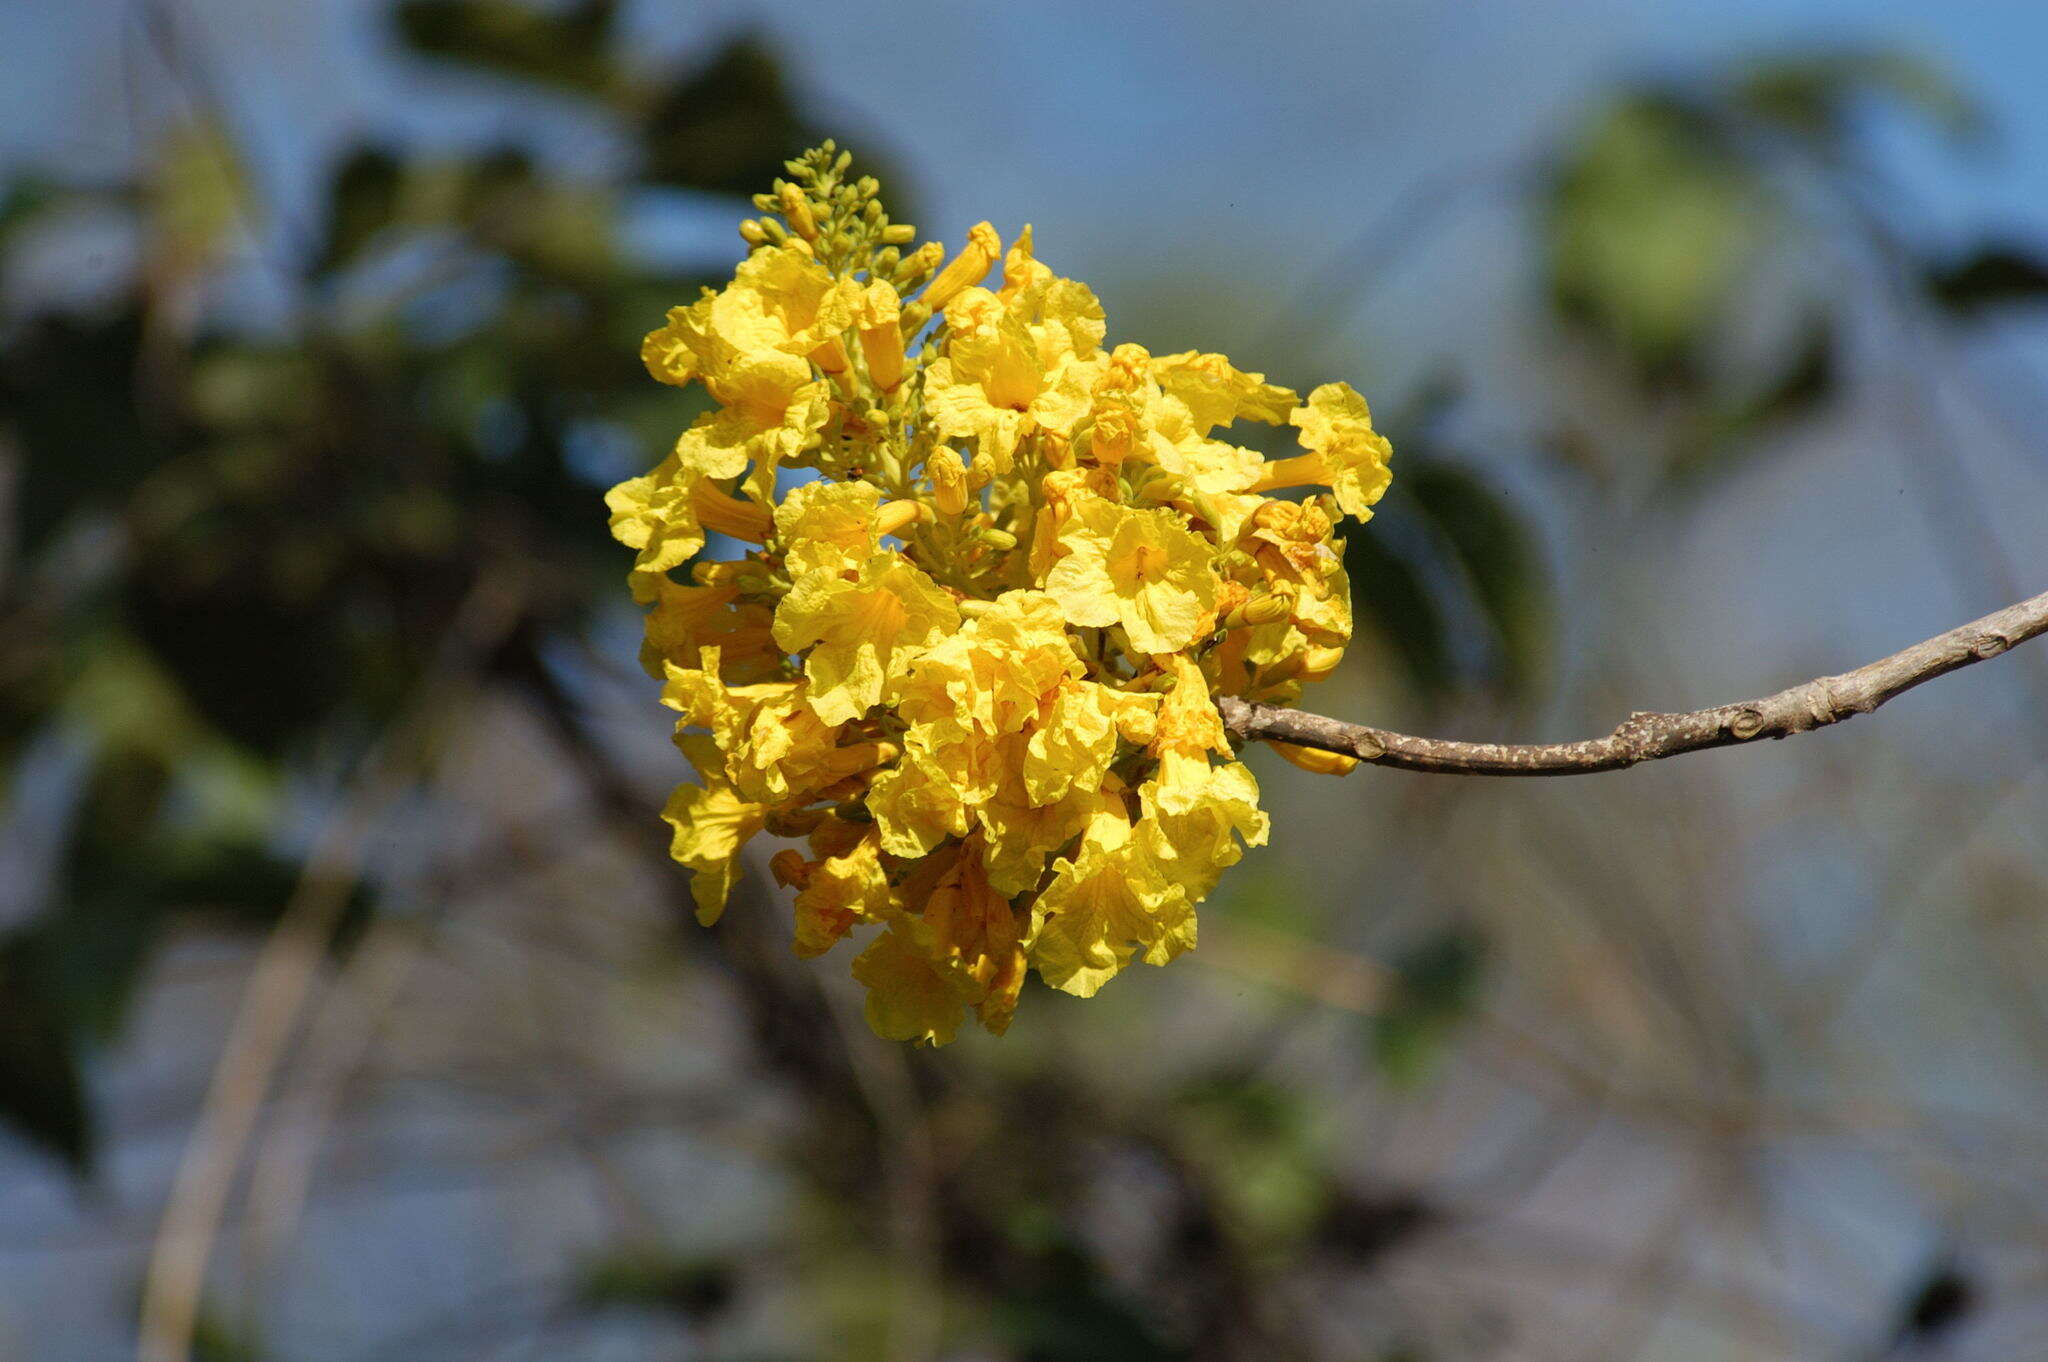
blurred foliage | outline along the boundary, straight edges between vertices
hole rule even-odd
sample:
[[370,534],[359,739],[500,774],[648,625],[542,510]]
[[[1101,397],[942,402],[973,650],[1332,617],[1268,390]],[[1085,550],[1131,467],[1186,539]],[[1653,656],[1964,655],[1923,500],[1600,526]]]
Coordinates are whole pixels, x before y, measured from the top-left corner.
[[[76,188],[25,178],[0,193],[0,250],[46,250],[80,211],[125,219],[141,244],[133,277],[111,296],[22,306],[0,328],[0,440],[14,477],[1,609],[0,732],[14,788],[50,733],[86,754],[41,910],[1,941],[0,1117],[80,1170],[91,1166],[92,1136],[83,1078],[91,1045],[110,1039],[167,923],[195,912],[257,930],[271,922],[296,883],[299,833],[281,799],[293,772],[348,761],[404,703],[480,581],[527,583],[522,616],[490,663],[495,674],[531,686],[551,640],[575,636],[621,569],[605,531],[600,491],[685,424],[637,362],[638,337],[704,279],[637,263],[619,246],[619,211],[630,194],[655,185],[722,193],[765,185],[812,135],[762,42],[741,36],[693,70],[648,73],[622,61],[607,2],[545,11],[501,3],[412,3],[397,8],[397,29],[416,53],[559,89],[639,145],[638,170],[616,183],[566,176],[516,144],[438,155],[367,141],[336,157],[319,219],[302,232],[303,258],[279,257],[229,142],[205,119],[178,128],[130,186]],[[215,287],[236,258],[274,260],[296,305],[283,328],[241,321]]]
[[1397,453],[1398,473],[1369,528],[1347,522],[1344,551],[1356,612],[1364,623],[1379,630],[1417,693],[1427,696],[1486,686],[1509,698],[1529,697],[1544,677],[1555,615],[1545,548],[1522,507],[1502,489],[1485,462],[1464,450],[1453,424],[1464,391],[1454,379],[1439,378],[1386,424]]
[[1431,937],[1394,961],[1398,983],[1390,1004],[1371,1021],[1372,1049],[1379,1066],[1393,1083],[1411,1086],[1423,1080],[1477,1006],[1485,960],[1485,941],[1468,927],[1453,927]]
[[737,1291],[736,1272],[731,1263],[691,1257],[678,1258],[657,1250],[636,1249],[606,1254],[587,1264],[573,1293],[578,1304],[586,1310],[635,1309],[668,1312],[692,1321],[716,1318],[729,1308]]
[[[1917,121],[1958,151],[1981,144],[1986,122],[1972,101],[1934,65],[1889,49],[1847,49],[1774,55],[1700,77],[1649,82],[1595,108],[1547,165],[1536,205],[1544,284],[1554,318],[1594,363],[1582,377],[1617,388],[1663,436],[1615,449],[1613,435],[1574,423],[1555,439],[1582,469],[1608,478],[1649,456],[1672,488],[1697,490],[1770,445],[1771,437],[1822,410],[1843,391],[1854,312],[1867,293],[1840,287],[1846,258],[1872,250],[1931,314],[1964,323],[2002,305],[2041,301],[2048,278],[2048,253],[1998,239],[1958,252],[1896,237],[1874,206],[1897,198],[1897,190],[1865,154],[1874,120]],[[1640,431],[1640,421],[1609,424]]]

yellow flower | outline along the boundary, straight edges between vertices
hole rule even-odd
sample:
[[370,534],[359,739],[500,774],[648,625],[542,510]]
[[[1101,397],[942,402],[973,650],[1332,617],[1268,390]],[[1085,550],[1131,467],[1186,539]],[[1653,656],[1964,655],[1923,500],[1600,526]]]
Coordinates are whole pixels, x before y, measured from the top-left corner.
[[1219,584],[1213,569],[1215,547],[1186,528],[1185,518],[1167,509],[1131,509],[1097,497],[1084,497],[1075,502],[1073,517],[1058,538],[1067,553],[1054,564],[1043,585],[1058,601],[1069,623],[1095,627],[1123,625],[1134,648],[1147,653],[1170,653],[1191,645],[1212,627]]
[[[809,839],[771,858],[774,880],[795,891],[795,951],[811,958],[866,930],[852,968],[878,1034],[933,1045],[953,1039],[969,1010],[993,1033],[1010,1024],[1026,971],[1085,997],[1135,959],[1161,965],[1195,943],[1195,908],[1227,868],[1268,836],[1255,779],[1235,755],[1216,704],[1222,695],[1285,703],[1337,664],[1350,633],[1350,595],[1331,519],[1367,515],[1387,484],[1388,447],[1358,394],[1338,383],[1298,395],[1215,354],[1106,346],[1106,322],[1095,294],[1039,262],[1028,226],[1005,253],[992,225],[979,223],[954,261],[882,212],[872,179],[847,177],[848,158],[829,146],[790,163],[792,178],[755,202],[784,218],[743,224],[752,252],[727,287],[674,310],[642,347],[647,368],[664,383],[701,385],[712,402],[653,471],[608,493],[614,535],[635,552],[631,588],[648,610],[641,658],[678,714],[677,744],[699,773],[668,801],[673,855],[688,871],[702,921],[717,919],[754,832]],[[1270,463],[1225,433],[1239,421],[1294,424],[1305,453]],[[1346,760],[1281,749],[1311,770],[1340,771]],[[1332,489],[1297,503],[1264,494],[1297,484]],[[784,492],[782,468],[820,474]],[[707,539],[734,547],[728,560],[706,559]]]
[[963,981],[931,958],[917,943],[912,921],[899,917],[878,934],[852,964],[853,977],[869,989],[864,1012],[869,1025],[881,1038],[937,1045],[949,1043],[955,1036],[964,1012]]
[[1070,645],[1058,603],[1042,591],[1007,590],[954,634],[935,645],[912,665],[896,692],[895,707],[914,726],[936,720],[972,724],[988,735],[1016,732],[1039,713],[1041,698],[1068,678],[1080,676],[1083,667]]
[[1035,803],[1019,778],[1013,778],[1000,785],[991,796],[973,809],[975,821],[986,833],[985,866],[992,885],[1005,895],[1021,895],[1038,886],[1049,859],[1074,839],[1107,804],[1107,798],[1092,787],[1078,786],[1053,803]]
[[753,252],[738,267],[732,284],[723,291],[706,290],[698,303],[669,310],[667,324],[646,336],[641,357],[654,378],[678,386],[701,380],[721,407],[773,404],[812,379],[807,357],[851,326],[863,289],[851,279],[833,277],[808,250],[792,244]]
[[747,477],[747,490],[757,501],[772,502],[776,470],[815,445],[829,414],[827,386],[823,381],[808,383],[756,405],[726,407],[705,414],[678,440],[677,460],[720,479],[738,476],[752,462],[753,470]]
[[891,904],[887,875],[881,863],[879,841],[871,826],[865,830],[830,819],[811,840],[821,859],[808,869],[807,880],[795,900],[795,950],[800,957],[813,957],[827,952],[858,923],[881,920]]
[[1258,787],[1252,773],[1240,762],[1184,768],[1176,785],[1169,787],[1163,777],[1144,786],[1140,793],[1145,816],[1140,825],[1149,865],[1191,903],[1200,901],[1214,886],[1222,871],[1237,862],[1244,853],[1237,840],[1240,835],[1248,846],[1264,845],[1268,837],[1269,821],[1258,805]]
[[[983,871],[978,838],[964,844],[922,903],[914,937],[950,975],[956,995],[975,1011],[984,1028],[999,1035],[1009,1026],[1026,968],[1017,913],[1006,895],[996,892]],[[918,888],[910,887],[905,898],[914,898]]]
[[1301,429],[1300,442],[1310,453],[1271,464],[1253,490],[1262,491],[1303,484],[1330,485],[1343,512],[1360,520],[1370,519],[1372,506],[1380,499],[1390,482],[1391,444],[1373,429],[1366,401],[1346,383],[1329,383],[1314,389],[1306,405],[1293,411],[1288,420]]
[[905,338],[901,322],[901,303],[896,291],[886,281],[876,280],[869,284],[861,296],[856,318],[860,346],[872,381],[882,393],[892,393],[903,381],[906,371]]
[[654,595],[646,620],[640,661],[653,678],[665,678],[669,664],[685,665],[699,657],[704,647],[716,647],[721,655],[721,677],[735,684],[772,679],[781,673],[783,656],[771,636],[772,609],[760,602],[743,600],[737,586],[688,586],[676,583],[663,574],[649,578]]
[[982,221],[970,229],[968,245],[932,279],[919,300],[927,315],[944,309],[962,289],[979,284],[985,278],[1001,251],[1000,239],[991,222]]
[[1228,736],[1199,667],[1185,656],[1168,659],[1175,686],[1161,700],[1150,754],[1159,762],[1158,786],[1162,803],[1170,811],[1177,812],[1196,799],[1207,780],[1211,754],[1229,754]]
[[743,800],[728,783],[719,778],[716,750],[707,741],[685,747],[697,763],[704,786],[680,785],[674,790],[662,816],[672,827],[671,856],[693,874],[691,889],[700,923],[709,927],[721,916],[736,874],[736,862],[743,845],[764,826],[767,806]]
[[892,855],[917,859],[935,850],[946,838],[966,834],[969,824],[968,809],[958,786],[939,760],[913,744],[896,767],[876,775],[869,788],[865,806],[878,825],[881,847]]
[[878,488],[863,482],[842,483],[820,480],[793,489],[775,510],[775,531],[783,546],[787,571],[793,579],[821,569],[832,574],[855,570],[880,547],[874,521],[883,496]]
[[646,604],[660,593],[659,581],[702,549],[706,538],[697,517],[692,494],[695,479],[684,475],[679,459],[673,455],[653,473],[615,485],[606,495],[611,532],[620,543],[638,551],[630,578],[636,599]]
[[699,379],[719,404],[683,434],[676,451],[683,464],[718,479],[738,476],[750,461],[756,466],[748,487],[758,501],[773,500],[775,468],[813,446],[828,416],[828,384],[814,380],[812,361],[843,353],[838,335],[850,327],[864,295],[860,284],[830,275],[805,249],[791,245],[754,252],[740,265],[732,285],[685,308],[670,309],[667,324],[648,335],[642,356],[653,376],[676,385]]
[[1088,998],[1137,956],[1152,964],[1163,964],[1195,944],[1195,916],[1183,892],[1163,875],[1122,811],[1104,811],[1093,816],[1084,832],[1078,857],[1055,860],[1050,882],[1035,902],[1027,953],[1031,964],[1052,987]]
[[949,333],[943,354],[927,370],[924,401],[935,432],[942,439],[971,438],[977,443],[977,464],[998,475],[1011,471],[1017,448],[1026,437],[1043,430],[1067,434],[1088,409],[1088,392],[1092,379],[1084,360],[1067,348],[1045,353],[1022,315],[1003,306],[985,290],[971,289],[948,311]]
[[825,571],[809,573],[792,587],[776,611],[773,636],[787,652],[810,651],[803,667],[810,684],[809,704],[821,720],[832,725],[853,719],[881,701],[885,684],[903,673],[922,647],[959,624],[959,613],[952,599],[899,552],[885,551],[870,556],[851,580]]
[[1021,773],[1026,791],[1035,804],[1051,804],[1077,786],[1086,789],[1098,788],[1118,749],[1118,718],[1136,698],[1087,681],[1068,681],[1053,693],[1044,718],[1035,727],[1026,750]]
[[1299,400],[1294,390],[1264,382],[1264,375],[1237,370],[1224,356],[1190,351],[1152,359],[1150,369],[1164,393],[1184,404],[1200,434],[1245,418],[1275,425],[1286,422]]

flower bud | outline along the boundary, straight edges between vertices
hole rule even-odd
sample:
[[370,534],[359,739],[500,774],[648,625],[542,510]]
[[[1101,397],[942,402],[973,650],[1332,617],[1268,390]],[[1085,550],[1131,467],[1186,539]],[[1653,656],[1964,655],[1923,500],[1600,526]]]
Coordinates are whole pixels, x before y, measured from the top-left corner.
[[1294,603],[1284,594],[1270,593],[1257,594],[1228,612],[1223,619],[1223,627],[1228,628],[1256,627],[1280,622],[1290,618]]
[[1329,647],[1309,646],[1303,650],[1301,670],[1298,675],[1304,680],[1316,680],[1328,675],[1342,660],[1345,650],[1340,647]]
[[927,241],[905,258],[902,282],[905,288],[913,287],[938,269],[944,258],[944,246],[936,241]]
[[772,876],[780,886],[801,889],[808,885],[815,867],[795,848],[784,848],[771,858],[769,865]]
[[884,504],[877,511],[874,523],[875,533],[879,536],[894,535],[916,521],[930,521],[932,517],[931,509],[921,502],[909,499],[901,499]]
[[939,312],[964,289],[980,284],[1001,254],[1001,241],[991,223],[983,221],[970,230],[968,244],[932,281],[919,300],[930,313]]
[[1340,776],[1349,774],[1360,763],[1357,757],[1270,740],[1267,745],[1285,760],[1301,769],[1312,773]]
[[779,189],[779,208],[792,229],[806,241],[816,241],[818,234],[816,220],[807,198],[797,186],[784,182]]
[[930,456],[926,465],[926,471],[934,490],[934,499],[938,512],[950,517],[962,515],[968,506],[967,469],[958,452],[950,447],[942,447]]

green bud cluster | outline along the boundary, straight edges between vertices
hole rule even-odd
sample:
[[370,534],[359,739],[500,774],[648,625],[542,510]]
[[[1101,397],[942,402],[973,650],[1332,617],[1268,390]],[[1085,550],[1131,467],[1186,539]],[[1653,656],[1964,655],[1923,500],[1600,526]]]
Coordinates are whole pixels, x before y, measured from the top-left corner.
[[853,156],[829,141],[784,164],[790,178],[774,180],[769,192],[754,195],[752,203],[764,216],[743,221],[739,234],[752,247],[779,246],[794,238],[807,242],[819,261],[833,273],[887,282],[902,295],[922,285],[939,266],[937,251],[904,251],[917,239],[914,226],[891,221],[881,201],[879,182],[871,176],[848,179]]

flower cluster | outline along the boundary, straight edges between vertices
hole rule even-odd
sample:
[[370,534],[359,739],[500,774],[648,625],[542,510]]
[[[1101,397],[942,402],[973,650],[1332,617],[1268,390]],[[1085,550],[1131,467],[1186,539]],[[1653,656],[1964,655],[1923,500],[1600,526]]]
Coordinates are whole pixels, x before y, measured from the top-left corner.
[[[1389,448],[1353,389],[1329,383],[1303,399],[1213,354],[1106,347],[1104,313],[1093,292],[1036,260],[1029,226],[1005,249],[985,222],[952,259],[885,215],[872,178],[848,179],[849,157],[828,144],[796,161],[740,232],[752,249],[727,287],[672,310],[642,349],[649,371],[665,384],[700,384],[712,402],[657,468],[608,494],[614,535],[638,554],[630,582],[648,611],[643,660],[680,716],[677,741],[702,780],[677,789],[665,813],[706,925],[723,911],[742,847],[757,833],[802,840],[769,863],[795,895],[796,951],[821,955],[855,932],[871,932],[852,966],[877,1033],[943,1044],[970,1008],[991,1032],[1006,1028],[1028,969],[1056,988],[1087,997],[1134,959],[1160,965],[1195,944],[1195,906],[1268,827],[1252,774],[1233,754],[1214,696],[1286,703],[1337,664],[1351,631],[1348,587],[1332,532],[1341,515],[1365,519],[1387,485]],[[1218,436],[1238,421],[1294,426],[1302,452],[1276,461]],[[1344,758],[1290,751],[1309,770],[1343,771]],[[745,550],[735,559],[704,556],[713,532]],[[1285,487],[1328,489],[1296,499],[1267,495]]]

